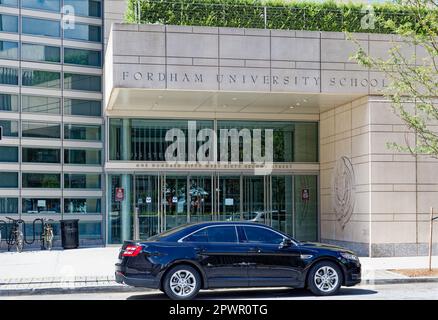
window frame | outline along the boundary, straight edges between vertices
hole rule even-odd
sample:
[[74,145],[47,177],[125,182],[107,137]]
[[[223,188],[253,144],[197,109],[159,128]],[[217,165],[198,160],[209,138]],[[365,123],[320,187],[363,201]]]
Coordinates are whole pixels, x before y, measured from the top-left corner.
[[187,235],[184,236],[177,241],[177,242],[181,243],[184,242],[188,242],[190,241],[185,241],[186,238],[194,234],[202,231],[209,228],[222,227],[232,227],[235,229],[236,237],[237,242],[210,242],[208,241],[204,243],[211,243],[218,244],[216,243],[225,244],[236,244],[241,243],[238,232],[237,227],[235,224],[222,224],[220,225],[211,225],[203,227],[192,232]]
[[[63,64],[71,66],[77,66],[89,68],[102,68],[102,63],[103,57],[102,52],[101,50],[72,47],[68,46],[64,46],[63,49]],[[66,62],[66,56],[69,57],[69,54],[65,54],[69,52],[69,49],[71,53],[75,52],[78,52],[87,53],[87,58],[89,58],[88,54],[93,53],[97,54],[99,60],[99,64],[98,65],[88,64],[75,63],[71,62]]]
[[[19,3],[20,8],[26,10],[32,10],[44,12],[55,13],[60,13],[62,9],[63,1],[61,0],[56,0],[59,4],[59,8],[56,10],[45,9],[40,7],[23,6],[23,0],[20,0]],[[54,0],[49,0],[52,1]]]
[[[42,63],[53,64],[57,65],[62,64],[62,53],[61,46],[53,45],[44,43],[30,42],[29,42],[25,41],[27,42],[22,42],[20,46],[20,57],[22,61],[33,62]],[[57,62],[45,60],[27,59],[23,58],[23,48],[27,45],[35,46],[50,47],[59,49],[59,62]]]
[[[60,164],[62,163],[61,148],[51,147],[28,146],[27,146],[22,146],[21,155],[22,153],[22,163],[29,163],[48,164]],[[30,150],[54,150],[58,152],[58,156],[59,160],[58,162],[36,161],[35,160],[29,161],[30,160],[25,160],[25,148],[27,153],[29,149]]]
[[20,19],[18,15],[5,13],[0,13],[0,15],[15,17],[17,22],[17,31],[6,31],[0,30],[0,34],[3,33],[14,34],[18,34],[20,30]]
[[[20,107],[21,113],[30,114],[36,114],[49,115],[58,116],[62,115],[62,98],[57,96],[40,95],[32,94],[21,94],[20,97]],[[34,98],[39,98],[54,99],[58,99],[59,108],[59,112],[58,113],[40,112],[24,111],[23,108],[23,104],[24,106],[23,100],[27,98],[31,99]]]
[[[70,37],[67,34],[67,37],[64,29],[63,35],[63,39],[70,41],[74,41],[86,43],[94,43],[99,44],[97,43],[102,43],[103,37],[103,31],[102,24],[94,23],[89,23],[77,22],[76,25],[85,26],[87,26],[88,28],[88,38],[87,40]],[[100,40],[98,41],[93,40],[89,40],[89,32],[90,32],[89,28],[91,26],[100,28],[99,36]]]
[[[22,120],[21,123],[20,134],[21,132],[21,138],[28,139],[49,139],[54,140],[52,139],[58,140],[63,138],[62,134],[63,134],[62,130],[62,126],[60,122],[53,122],[29,120]],[[37,137],[25,136],[24,134],[23,125],[26,124],[42,124],[51,125],[55,126],[55,125],[59,127],[59,137]]]
[[0,39],[0,42],[4,42],[12,44],[16,44],[16,47],[13,49],[16,49],[16,57],[11,57],[13,58],[7,57],[0,57],[1,59],[6,60],[15,61],[19,60],[20,54],[20,45],[18,41],[11,40],[7,39]]
[[[20,20],[21,34],[24,35],[38,37],[46,38],[59,39],[63,38],[63,34],[60,20],[57,20],[49,18],[42,18],[31,16],[23,15]],[[24,32],[24,28],[23,27],[24,23],[24,19],[26,19],[26,18],[30,19],[46,21],[50,22],[54,22],[58,24],[58,25],[59,36],[45,35],[28,33]],[[44,12],[50,12],[45,10],[44,10]],[[28,10],[32,10],[34,9],[30,9]]]
[[251,227],[263,229],[276,233],[285,239],[288,239],[292,241],[293,245],[297,246],[298,242],[294,239],[293,238],[282,233],[276,230],[263,225],[255,225],[243,224],[237,226],[241,228],[241,234],[244,235],[245,239],[246,240],[242,239],[241,243],[250,244],[254,244],[256,243],[268,245],[279,245],[277,244],[268,243],[262,242],[249,242],[247,239],[246,233],[245,232],[244,227]]

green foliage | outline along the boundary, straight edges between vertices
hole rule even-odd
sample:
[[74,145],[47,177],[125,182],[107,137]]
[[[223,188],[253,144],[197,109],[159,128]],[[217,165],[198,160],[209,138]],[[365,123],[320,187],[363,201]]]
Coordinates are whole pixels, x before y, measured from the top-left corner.
[[[125,20],[129,23],[143,23],[177,25],[253,28],[265,28],[265,19],[264,14],[266,5],[266,27],[271,29],[337,31],[389,33],[393,30],[385,24],[389,22],[399,26],[408,22],[417,25],[416,18],[408,8],[394,4],[377,4],[373,5],[376,23],[374,28],[365,30],[361,29],[361,20],[366,13],[364,5],[352,3],[344,4],[332,1],[318,2],[286,2],[275,0],[262,1],[258,0],[129,0]],[[140,3],[141,10],[139,22],[136,15],[138,3]]]
[[[389,57],[385,59],[368,55],[356,40],[350,36],[360,48],[352,58],[362,65],[374,70],[383,72],[390,81],[389,85],[382,93],[391,101],[393,109],[414,136],[416,141],[406,141],[406,145],[388,141],[387,147],[396,151],[407,152],[414,154],[429,155],[438,159],[438,133],[436,126],[438,118],[438,3],[434,0],[398,0],[404,7],[409,9],[411,18],[406,17],[403,21],[397,23],[392,19],[387,19],[385,27],[404,41],[393,44],[392,48],[388,52]],[[402,45],[406,48],[415,46],[416,50],[412,55],[401,49]]]

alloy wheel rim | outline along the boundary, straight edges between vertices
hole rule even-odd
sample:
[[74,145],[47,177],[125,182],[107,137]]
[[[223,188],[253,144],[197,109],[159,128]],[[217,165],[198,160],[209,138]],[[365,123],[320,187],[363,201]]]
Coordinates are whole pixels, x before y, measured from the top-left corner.
[[314,282],[318,289],[324,292],[329,292],[334,290],[337,286],[339,281],[339,277],[337,271],[333,268],[329,266],[323,266],[317,270],[314,276]]
[[188,296],[193,293],[196,287],[196,279],[194,275],[190,271],[186,270],[180,270],[172,274],[170,281],[170,287],[173,293],[179,296],[184,297]]

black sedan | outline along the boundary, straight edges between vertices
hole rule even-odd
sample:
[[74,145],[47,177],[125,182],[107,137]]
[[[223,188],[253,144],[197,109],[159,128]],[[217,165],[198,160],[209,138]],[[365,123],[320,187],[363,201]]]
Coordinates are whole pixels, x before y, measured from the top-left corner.
[[190,299],[195,297],[200,289],[242,287],[284,287],[307,288],[316,295],[332,295],[337,293],[342,285],[352,286],[361,282],[361,266],[358,258],[352,251],[339,247],[317,243],[300,242],[270,227],[256,223],[246,222],[208,222],[181,226],[150,238],[146,241],[125,241],[120,251],[115,274],[117,282],[132,286],[159,289],[173,299]]

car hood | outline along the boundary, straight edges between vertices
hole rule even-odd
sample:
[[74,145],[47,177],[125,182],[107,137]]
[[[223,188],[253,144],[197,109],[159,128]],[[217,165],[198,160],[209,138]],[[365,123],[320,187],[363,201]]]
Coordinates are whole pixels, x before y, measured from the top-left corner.
[[338,246],[327,244],[315,242],[300,242],[300,246],[305,248],[312,249],[327,250],[341,252],[347,252],[351,254],[355,254],[354,252],[348,249]]

